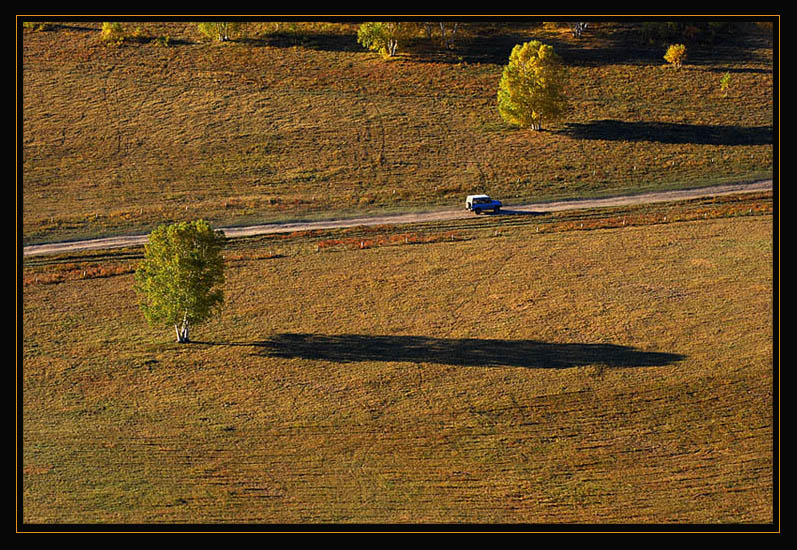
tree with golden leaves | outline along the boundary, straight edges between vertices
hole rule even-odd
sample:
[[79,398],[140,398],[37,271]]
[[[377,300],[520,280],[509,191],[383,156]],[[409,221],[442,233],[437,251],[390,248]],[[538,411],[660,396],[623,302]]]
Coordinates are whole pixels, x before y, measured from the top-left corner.
[[685,45],[681,44],[673,44],[669,46],[669,47],[664,56],[664,59],[674,66],[673,67],[677,69],[681,67],[686,58],[686,49]]
[[509,58],[509,64],[504,67],[498,90],[498,109],[503,119],[513,125],[534,130],[540,130],[544,121],[557,120],[566,113],[568,107],[564,89],[566,74],[561,58],[555,53],[553,47],[535,40],[514,47]]

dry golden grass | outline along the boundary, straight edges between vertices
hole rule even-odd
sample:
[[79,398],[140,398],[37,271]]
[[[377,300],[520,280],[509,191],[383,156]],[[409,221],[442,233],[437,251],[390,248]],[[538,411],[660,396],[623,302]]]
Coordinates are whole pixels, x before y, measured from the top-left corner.
[[[627,192],[771,177],[773,166],[773,76],[771,36],[747,30],[718,43],[690,45],[689,60],[679,72],[666,67],[663,45],[645,43],[625,25],[595,24],[581,41],[551,26],[535,24],[472,24],[462,28],[457,48],[447,52],[431,49],[422,40],[389,63],[356,44],[356,24],[261,24],[250,29],[249,39],[225,44],[203,42],[191,23],[141,23],[137,38],[114,47],[100,40],[100,22],[53,25],[46,31],[25,30],[22,36],[22,236],[26,243],[151,229],[157,222],[204,218],[222,225],[358,211],[458,204],[469,191],[487,191],[509,201]],[[496,109],[497,84],[513,44],[532,38],[550,42],[568,63],[571,114],[537,134],[513,130],[502,123]],[[725,71],[734,74],[727,97],[718,84]],[[126,23],[127,32],[134,35],[137,24]]]
[[23,293],[22,520],[31,523],[512,523],[766,524],[773,521],[773,216],[765,214],[580,231],[538,232],[539,225],[485,226],[468,240],[358,248],[317,248],[314,244],[326,236],[244,242],[228,253],[227,307],[219,318],[196,331],[197,344],[172,344],[170,331],[147,328],[135,304],[131,274],[26,286]]

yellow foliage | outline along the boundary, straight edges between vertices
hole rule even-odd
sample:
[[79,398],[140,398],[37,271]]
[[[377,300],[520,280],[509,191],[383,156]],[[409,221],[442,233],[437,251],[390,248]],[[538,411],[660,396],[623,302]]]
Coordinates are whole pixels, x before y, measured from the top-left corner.
[[686,49],[685,45],[681,44],[674,44],[670,45],[667,51],[664,56],[664,59],[673,65],[676,69],[681,67],[686,58]]
[[511,124],[524,128],[529,127],[534,130],[540,129],[543,119],[552,120],[562,117],[567,108],[567,102],[564,93],[564,74],[561,61],[551,46],[535,41],[513,47],[508,65],[504,69],[499,85],[498,98],[498,108],[503,119]]

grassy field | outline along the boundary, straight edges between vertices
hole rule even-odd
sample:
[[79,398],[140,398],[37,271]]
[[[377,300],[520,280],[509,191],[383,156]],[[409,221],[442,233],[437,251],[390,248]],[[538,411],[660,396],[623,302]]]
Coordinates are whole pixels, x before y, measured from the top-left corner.
[[114,523],[293,524],[297,523],[618,524],[766,524],[774,521],[773,400],[773,219],[771,195],[617,210],[510,218],[489,216],[442,224],[253,238],[229,243],[225,310],[221,316],[195,331],[196,344],[177,345],[170,330],[148,328],[136,306],[131,273],[140,249],[34,261],[24,269],[22,356],[22,520],[28,523]]
[[[25,244],[119,233],[148,231],[158,222],[205,218],[218,225],[459,204],[466,193],[486,191],[508,201],[588,196],[771,178],[773,167],[773,43],[771,26],[740,24],[736,30],[708,41],[704,35],[677,37],[688,44],[688,64],[676,71],[662,59],[669,40],[644,36],[638,24],[595,23],[580,40],[556,25],[528,22],[506,24],[469,22],[461,27],[454,49],[443,49],[419,35],[407,44],[396,59],[386,61],[356,44],[357,23],[252,23],[246,37],[229,43],[204,42],[194,23],[124,23],[127,41],[113,46],[100,39],[101,22],[74,22],[22,30],[19,45],[21,88],[21,237]],[[513,45],[536,38],[554,46],[567,65],[571,113],[537,134],[510,128],[501,121],[496,105],[498,81]],[[727,94],[719,86],[725,73],[732,77]]]

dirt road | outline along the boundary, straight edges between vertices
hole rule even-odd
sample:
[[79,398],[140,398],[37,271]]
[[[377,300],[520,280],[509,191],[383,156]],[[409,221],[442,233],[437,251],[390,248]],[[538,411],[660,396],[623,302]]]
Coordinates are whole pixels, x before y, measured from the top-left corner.
[[[731,184],[693,189],[668,191],[595,199],[583,199],[514,205],[505,205],[502,215],[522,214],[607,207],[691,199],[737,193],[759,192],[773,189],[772,179],[758,182],[741,184]],[[458,208],[393,215],[317,221],[274,223],[254,226],[221,228],[229,238],[264,234],[373,225],[401,224],[466,218],[475,216],[462,208]],[[147,239],[147,235],[133,235],[27,246],[23,248],[23,256],[30,256],[143,245]]]

